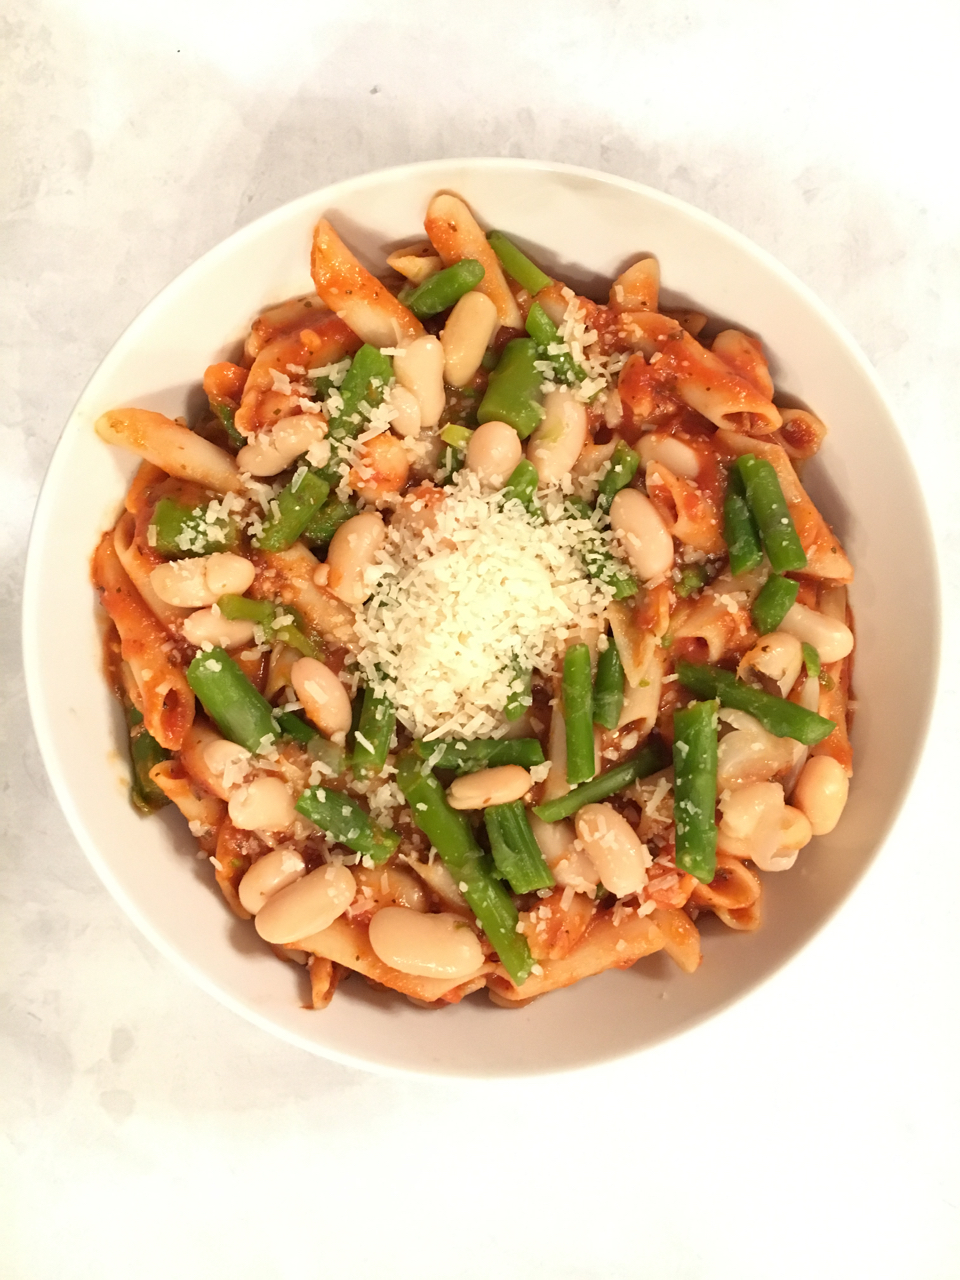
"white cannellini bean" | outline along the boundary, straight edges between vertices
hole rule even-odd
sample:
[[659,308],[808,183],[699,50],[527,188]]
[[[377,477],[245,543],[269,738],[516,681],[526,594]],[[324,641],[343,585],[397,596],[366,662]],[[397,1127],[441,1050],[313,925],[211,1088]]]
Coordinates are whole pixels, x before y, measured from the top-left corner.
[[218,552],[210,555],[169,561],[156,567],[150,574],[150,584],[160,599],[167,603],[183,607],[196,608],[213,605],[221,594],[243,594],[253,582],[257,572],[252,563],[241,556],[226,552]]
[[750,668],[776,682],[782,696],[786,697],[799,677],[803,661],[801,641],[788,632],[776,631],[762,636],[758,642],[741,660],[737,673],[741,679]]
[[396,412],[390,423],[391,428],[397,435],[406,438],[419,436],[421,427],[421,418],[420,405],[413,393],[403,386],[396,384],[390,392],[390,404]]
[[671,436],[652,432],[642,437],[636,446],[643,464],[661,463],[676,475],[694,480],[700,471],[700,458],[696,451],[687,444]]
[[457,778],[447,790],[447,798],[452,808],[460,810],[474,810],[512,802],[523,797],[533,784],[528,770],[516,765],[505,765],[482,770]]
[[440,338],[444,354],[444,379],[452,387],[462,387],[476,374],[488,345],[499,326],[497,308],[491,299],[479,291],[472,290],[459,299],[450,314]]
[[480,425],[474,431],[466,449],[466,467],[478,476],[482,487],[501,488],[523,457],[522,445],[516,430],[507,423],[492,420]]
[[774,782],[763,781],[748,784],[722,796],[719,802],[722,816],[719,826],[722,833],[744,843],[747,853],[759,866],[768,863],[779,847],[783,825],[785,804],[782,785]]
[[852,632],[844,623],[799,603],[794,603],[780,623],[779,629],[796,637],[799,641],[808,643],[817,650],[822,664],[826,664],[841,660],[853,650],[854,640]]
[[225,799],[244,782],[249,771],[252,755],[247,749],[224,738],[212,737],[202,749],[203,762],[213,775],[220,781]]
[[381,961],[392,968],[411,975],[452,979],[466,978],[482,966],[484,958],[482,947],[476,935],[462,917],[448,913],[424,914],[401,906],[384,907],[373,915],[369,927],[370,946]]
[[618,536],[629,559],[640,577],[645,581],[660,577],[672,568],[674,557],[673,539],[651,500],[637,489],[625,488],[617,493],[611,505],[610,520],[612,530]]
[[253,639],[255,624],[250,620],[226,618],[211,606],[191,613],[183,622],[183,634],[189,643],[199,648],[206,643],[229,650],[248,643]]
[[605,887],[620,898],[640,890],[647,884],[647,870],[652,861],[649,851],[630,824],[609,803],[588,804],[577,812],[575,820],[577,835]]
[[241,472],[260,477],[273,476],[289,467],[297,456],[312,450],[311,463],[322,467],[329,458],[329,444],[325,439],[327,425],[324,419],[316,414],[305,413],[280,419],[271,430],[258,433],[239,451],[236,461]]
[[262,776],[236,788],[228,803],[229,817],[234,826],[242,830],[255,830],[278,831],[289,829],[296,817],[293,798],[289,786],[278,777]]
[[328,736],[349,730],[352,718],[351,703],[346,689],[335,673],[322,662],[314,658],[304,657],[295,662],[291,670],[290,677],[298,699],[302,703],[306,715],[319,730]]
[[827,835],[836,827],[847,801],[849,788],[849,780],[842,765],[830,756],[820,755],[809,758],[800,774],[791,797],[792,804],[804,814],[809,821],[813,835]]
[[534,813],[529,813],[529,819],[532,832],[544,858],[559,885],[571,887],[580,892],[586,892],[599,883],[600,877],[588,854],[575,847],[576,833],[572,822],[567,820],[550,823],[544,822]]
[[270,897],[304,875],[305,865],[302,856],[293,846],[279,846],[257,859],[243,876],[238,887],[238,895],[243,906],[252,915],[256,915]]
[[393,357],[394,371],[399,383],[414,395],[419,405],[421,427],[437,426],[445,404],[445,394],[443,377],[444,365],[444,351],[439,339],[430,335],[424,335],[415,339]]
[[333,535],[327,553],[325,582],[334,595],[348,604],[359,605],[371,594],[371,588],[364,583],[366,571],[373,565],[376,555],[386,540],[386,527],[381,516],[374,511],[365,511],[343,523]]
[[217,599],[222,594],[243,595],[252,584],[256,575],[255,566],[244,557],[228,552],[218,552],[205,557],[207,585]]
[[255,924],[258,933],[265,941],[277,945],[288,945],[325,929],[344,913],[355,895],[355,882],[349,869],[340,865],[328,865],[315,870],[272,895],[256,915]]
[[588,433],[586,406],[574,398],[572,391],[566,388],[558,388],[545,395],[543,406],[544,415],[527,442],[527,457],[537,470],[541,486],[554,486],[571,471],[586,442]]

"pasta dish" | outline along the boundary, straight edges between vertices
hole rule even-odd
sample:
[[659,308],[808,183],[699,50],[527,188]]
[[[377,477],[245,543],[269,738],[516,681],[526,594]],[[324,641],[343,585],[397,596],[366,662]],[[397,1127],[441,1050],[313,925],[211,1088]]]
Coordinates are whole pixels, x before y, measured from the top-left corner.
[[243,349],[205,369],[206,411],[191,423],[139,408],[109,409],[96,422],[98,436],[141,457],[118,521],[96,547],[91,568],[106,616],[106,671],[127,718],[133,803],[146,815],[172,803],[181,812],[227,903],[284,960],[307,968],[313,1007],[324,1008],[351,971],[429,1007],[454,1003],[481,989],[506,1008],[662,950],[687,974],[699,967],[704,916],[740,932],[760,927],[763,875],[787,871],[813,837],[832,831],[843,813],[851,774],[852,565],[799,479],[827,432],[813,412],[778,405],[760,340],[693,311],[662,308],[658,260],[645,256],[623,270],[599,303],[549,275],[501,231],[485,231],[460,197],[440,191],[426,208],[425,239],[389,253],[381,280],[363,265],[324,218],[314,229],[310,266],[315,292],[270,306],[254,319]]

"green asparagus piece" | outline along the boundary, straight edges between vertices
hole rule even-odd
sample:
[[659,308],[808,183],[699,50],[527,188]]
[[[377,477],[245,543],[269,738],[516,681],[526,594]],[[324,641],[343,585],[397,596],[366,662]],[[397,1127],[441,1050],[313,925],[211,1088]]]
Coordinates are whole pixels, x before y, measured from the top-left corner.
[[536,344],[530,337],[511,340],[506,346],[498,364],[491,374],[485,394],[478,410],[477,417],[480,424],[493,420],[504,421],[514,427],[521,439],[527,438],[539,424],[543,415],[540,389],[543,378],[535,363],[539,358]]
[[618,440],[610,460],[610,467],[599,482],[596,504],[596,509],[607,514],[617,492],[631,483],[639,467],[639,455],[622,440]]
[[331,788],[311,787],[304,791],[295,804],[297,811],[331,837],[334,842],[343,844],[378,864],[389,858],[400,842],[400,834],[377,825],[354,799],[345,793]]
[[803,642],[801,647],[803,660],[806,670],[808,676],[819,679],[821,672],[821,662],[818,650],[807,642]]
[[571,385],[581,382],[587,377],[585,370],[574,361],[568,349],[561,351],[551,351],[551,347],[565,346],[557,328],[539,302],[534,302],[528,313],[526,328],[528,334],[536,343],[543,357],[552,363],[558,380]]
[[331,494],[323,504],[315,512],[301,535],[303,541],[312,546],[326,546],[341,525],[358,513],[358,509],[353,504],[340,501],[335,494]]
[[355,773],[359,775],[373,775],[382,772],[390,747],[396,722],[396,713],[394,705],[388,697],[375,691],[374,686],[367,686],[364,692],[360,717],[354,736],[352,764]]
[[207,521],[207,506],[190,507],[163,496],[156,504],[148,529],[148,540],[157,552],[167,557],[176,558],[206,555],[219,551],[229,551],[235,549],[239,541],[239,529],[235,521],[226,516]]
[[674,788],[674,806],[676,841],[676,866],[705,883],[710,883],[715,876],[717,836],[716,820],[718,747],[717,726],[718,700],[691,703],[687,708],[675,712],[673,717],[674,733],[673,758],[675,779]]
[[724,505],[724,539],[728,547],[730,571],[735,576],[756,568],[761,564],[763,557],[759,531],[747,501],[743,478],[735,465],[729,469],[726,495]]
[[566,775],[568,783],[577,784],[588,781],[594,777],[596,770],[593,724],[593,703],[590,650],[585,643],[572,645],[566,652],[563,666],[562,691],[567,757]]
[[531,972],[533,961],[526,939],[515,931],[520,917],[513,901],[494,873],[492,861],[484,856],[474,837],[466,815],[453,809],[446,800],[442,786],[414,750],[402,752],[398,760],[397,784],[408,801],[414,822],[427,836],[458,883],[463,894],[514,983],[519,987]]
[[458,450],[465,450],[468,446],[473,433],[469,428],[457,423],[450,423],[440,431],[440,439],[446,444]]
[[504,707],[504,714],[507,720],[512,722],[518,720],[532,704],[532,672],[523,668],[516,660],[513,665],[513,676],[508,697]]
[[235,410],[225,404],[220,403],[211,405],[214,412],[222,424],[225,430],[230,443],[238,450],[247,444],[247,439],[235,428]]
[[680,682],[699,698],[718,698],[722,705],[739,709],[753,716],[772,734],[779,737],[789,737],[810,747],[825,739],[835,727],[834,722],[785,699],[763,692],[738,680],[733,673],[720,668],[681,661],[677,669]]
[[624,670],[614,638],[608,636],[606,648],[599,653],[594,688],[594,722],[609,730],[613,730],[617,728],[624,699]]
[[342,482],[341,469],[346,451],[343,443],[360,434],[368,420],[361,411],[361,404],[373,409],[380,405],[387,387],[394,377],[392,361],[377,348],[365,343],[357,352],[338,390],[342,405],[330,415],[327,437],[331,444],[331,458],[319,474],[333,490]]
[[678,597],[686,598],[700,590],[707,584],[707,574],[701,566],[691,565],[686,567],[681,571],[679,579],[676,583],[674,588]]
[[771,463],[752,454],[744,454],[737,459],[737,466],[745,487],[747,503],[757,524],[766,554],[774,571],[780,573],[790,570],[801,570],[807,565],[807,558],[790,515],[776,472]]
[[500,231],[494,230],[487,233],[487,239],[497,256],[505,272],[530,294],[534,295],[553,284],[553,280],[538,267]]
[[490,841],[492,856],[498,871],[508,882],[515,893],[522,894],[553,886],[555,881],[534,838],[522,799],[510,803],[489,807],[484,812],[484,820]]
[[431,741],[417,741],[412,745],[421,759],[430,761],[431,767],[439,769],[453,769],[461,775],[496,766],[514,764],[528,768],[544,763],[545,758],[539,741],[534,738],[517,738],[513,739],[481,739],[469,741],[450,739]]
[[270,552],[279,552],[287,549],[300,537],[329,494],[330,484],[315,472],[307,470],[302,475],[299,471],[275,499],[276,508],[271,519],[265,523],[261,532],[254,542],[259,549]]
[[223,648],[216,647],[208,651],[198,653],[187,669],[187,681],[208,714],[216,723],[225,737],[255,754],[270,747],[279,733],[271,706],[247,678]]
[[465,294],[476,287],[484,277],[484,268],[479,261],[467,258],[431,275],[412,291],[405,300],[405,304],[420,320],[428,318],[450,308]]
[[136,809],[145,814],[156,812],[170,802],[168,798],[150,777],[150,770],[156,765],[170,758],[170,754],[153,738],[144,725],[142,712],[129,703],[126,710],[129,737],[128,741],[131,766],[130,799]]
[[635,594],[639,589],[636,581],[619,558],[615,556],[599,530],[592,522],[593,513],[585,500],[569,495],[565,500],[565,512],[569,518],[585,521],[589,527],[583,531],[578,552],[584,567],[589,576],[612,587],[615,599],[622,599]]
[[[217,606],[224,617],[230,620],[242,619],[251,621],[263,628],[264,636],[268,643],[279,641],[297,650],[305,656],[320,658],[323,652],[306,634],[299,614],[292,606],[275,604],[265,600],[255,600],[236,595],[224,595],[218,599]],[[278,618],[293,618],[292,622],[277,623]]]
[[539,479],[536,469],[532,463],[524,459],[517,466],[511,474],[502,491],[502,498],[504,503],[515,498],[529,513],[534,514],[539,510],[536,495]]
[[282,734],[293,739],[303,745],[309,745],[319,733],[314,727],[292,712],[276,712],[275,717]]
[[751,611],[753,620],[759,635],[767,634],[776,630],[796,600],[799,589],[799,583],[774,573],[767,580],[754,601]]
[[649,775],[664,767],[669,762],[669,755],[661,742],[646,745],[635,755],[594,778],[574,788],[565,795],[544,803],[534,808],[534,813],[545,822],[555,822],[569,817],[585,805],[599,802],[622,790],[636,780]]

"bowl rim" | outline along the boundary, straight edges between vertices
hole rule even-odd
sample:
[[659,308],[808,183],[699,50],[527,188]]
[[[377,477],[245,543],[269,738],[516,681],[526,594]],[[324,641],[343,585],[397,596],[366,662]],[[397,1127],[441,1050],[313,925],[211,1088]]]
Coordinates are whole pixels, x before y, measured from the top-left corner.
[[[21,618],[21,645],[30,717],[42,760],[58,804],[74,836],[102,883],[133,924],[182,974],[225,1007],[276,1038],[337,1064],[395,1078],[443,1078],[492,1083],[505,1079],[586,1072],[635,1058],[665,1042],[686,1036],[775,979],[809,947],[844,906],[882,852],[910,794],[929,741],[932,714],[942,679],[943,594],[943,560],[933,533],[931,517],[910,451],[889,397],[869,359],[850,332],[816,293],[768,250],[712,214],[657,188],[600,169],[545,160],[487,156],[424,160],[364,172],[295,197],[258,216],[217,242],[170,279],[117,335],[90,374],[63,425],[46,466],[31,520],[24,570]],[[218,261],[258,238],[266,226],[312,206],[334,208],[341,197],[406,176],[436,174],[442,187],[443,174],[462,169],[568,175],[626,190],[689,218],[758,261],[807,303],[869,384],[889,418],[908,465],[901,481],[910,487],[932,571],[933,598],[929,601],[931,666],[925,701],[916,707],[916,749],[900,783],[898,800],[886,827],[858,875],[824,913],[813,933],[784,959],[687,1023],[640,1047],[626,1049],[588,1063],[499,1071],[414,1067],[356,1055],[317,1042],[280,1025],[232,995],[177,949],[147,918],[110,868],[75,807],[72,791],[60,768],[55,747],[55,726],[46,720],[41,707],[42,666],[31,640],[39,625],[41,532],[49,524],[63,442],[82,425],[77,420],[87,398],[122,349],[135,340],[171,296]]]

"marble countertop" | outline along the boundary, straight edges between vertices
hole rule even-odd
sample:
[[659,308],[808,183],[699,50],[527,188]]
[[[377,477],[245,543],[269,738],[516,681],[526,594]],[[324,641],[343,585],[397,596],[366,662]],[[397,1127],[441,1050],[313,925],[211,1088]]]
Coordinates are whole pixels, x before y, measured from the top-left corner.
[[[7,496],[2,508],[2,976],[0,1272],[11,1280],[311,1276],[355,1280],[629,1280],[793,1280],[812,1275],[935,1280],[960,1273],[959,933],[954,917],[960,591],[957,384],[960,331],[960,173],[952,155],[960,29],[953,2],[855,4],[676,0],[451,4],[294,1],[273,9],[214,1],[133,7],[110,0],[7,0],[3,15],[3,399],[0,423]],[[194,987],[132,928],[89,868],[58,809],[33,742],[19,664],[19,594],[31,508],[63,422],[95,365],[149,298],[202,252],[267,209],[342,177],[409,160],[477,155],[543,158],[591,166],[649,183],[707,210],[762,244],[818,293],[858,339],[891,397],[927,498],[943,562],[948,636],[940,699],[918,779],[891,839],[850,902],[788,969],[720,1018],[634,1060],[564,1078],[483,1085],[375,1077],[317,1060],[244,1023]]]

